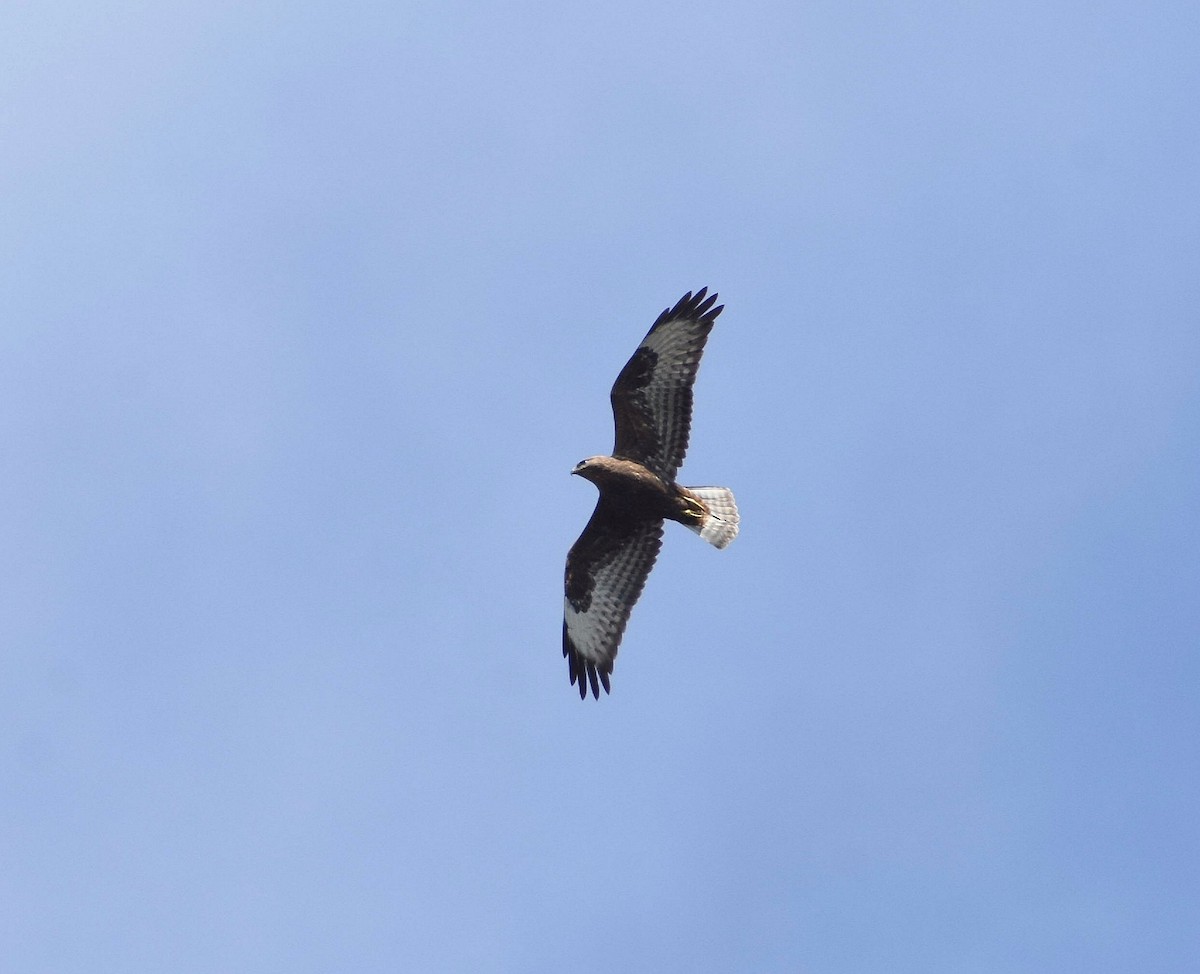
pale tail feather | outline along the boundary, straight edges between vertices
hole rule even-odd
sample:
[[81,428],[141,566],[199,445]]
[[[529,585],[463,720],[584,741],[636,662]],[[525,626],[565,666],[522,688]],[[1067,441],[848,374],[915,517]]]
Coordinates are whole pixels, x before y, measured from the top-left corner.
[[726,547],[737,536],[739,528],[739,514],[732,491],[724,487],[688,487],[687,491],[699,499],[705,506],[709,513],[700,524],[688,527],[702,538],[719,549]]

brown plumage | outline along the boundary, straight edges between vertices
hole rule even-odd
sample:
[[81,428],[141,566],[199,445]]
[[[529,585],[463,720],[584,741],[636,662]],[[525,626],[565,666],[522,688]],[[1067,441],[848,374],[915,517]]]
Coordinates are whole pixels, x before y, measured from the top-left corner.
[[614,659],[627,622],[661,546],[664,519],[678,521],[720,549],[729,544],[738,532],[739,516],[732,492],[722,487],[680,487],[674,479],[688,447],[692,407],[692,388],[707,337],[723,306],[714,307],[717,296],[702,289],[693,296],[689,291],[674,307],[663,311],[617,378],[611,393],[616,437],[612,456],[596,456],[580,462],[572,472],[593,482],[601,493],[592,517],[568,555],[566,567],[563,647],[572,684],[578,684],[581,699],[590,691],[598,699],[600,685],[609,693]]

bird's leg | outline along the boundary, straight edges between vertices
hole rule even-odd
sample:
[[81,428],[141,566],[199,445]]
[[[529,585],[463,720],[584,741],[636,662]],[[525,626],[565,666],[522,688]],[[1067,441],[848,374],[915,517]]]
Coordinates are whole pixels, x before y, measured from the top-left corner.
[[694,519],[699,520],[704,518],[706,513],[700,502],[694,498],[686,497],[684,500],[684,516]]

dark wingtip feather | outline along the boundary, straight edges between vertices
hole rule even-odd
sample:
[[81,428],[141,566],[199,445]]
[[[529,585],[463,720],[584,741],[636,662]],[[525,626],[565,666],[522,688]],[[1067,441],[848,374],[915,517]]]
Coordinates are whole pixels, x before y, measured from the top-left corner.
[[708,287],[703,287],[695,296],[691,310],[691,316],[702,320],[713,321],[724,307],[718,307],[714,310],[709,311],[715,303],[719,295],[715,292],[705,299]]
[[691,292],[687,292],[673,307],[669,306],[664,308],[656,320],[655,325],[667,320],[677,317],[681,308],[691,297]]
[[711,324],[721,312],[724,306],[713,307],[719,295],[715,292],[709,295],[707,285],[694,293],[688,290],[673,307],[665,308],[656,321],[655,326],[669,320],[686,319],[697,320]]
[[586,659],[576,648],[568,633],[565,618],[563,628],[563,655],[568,661],[570,684],[578,687],[581,699],[587,699],[589,685],[594,698],[599,699],[599,686],[602,685],[606,693],[611,693],[609,677],[612,667],[612,661],[598,665],[594,662]]

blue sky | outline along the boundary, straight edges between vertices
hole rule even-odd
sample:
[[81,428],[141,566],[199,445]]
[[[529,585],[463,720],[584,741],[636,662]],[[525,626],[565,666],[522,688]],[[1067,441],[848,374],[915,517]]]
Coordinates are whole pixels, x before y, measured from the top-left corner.
[[[6,970],[60,972],[707,971],[1181,971],[1195,960],[1200,919],[1200,123],[1200,12],[1184,3],[307,4],[36,3],[0,13],[0,449],[0,941]],[[720,553],[674,525],[628,630],[608,698],[580,704],[560,654],[562,560],[595,502],[571,466],[611,446],[610,383],[660,309],[703,284],[727,306],[707,346],[684,482],[732,485],[744,513],[741,537]]]

